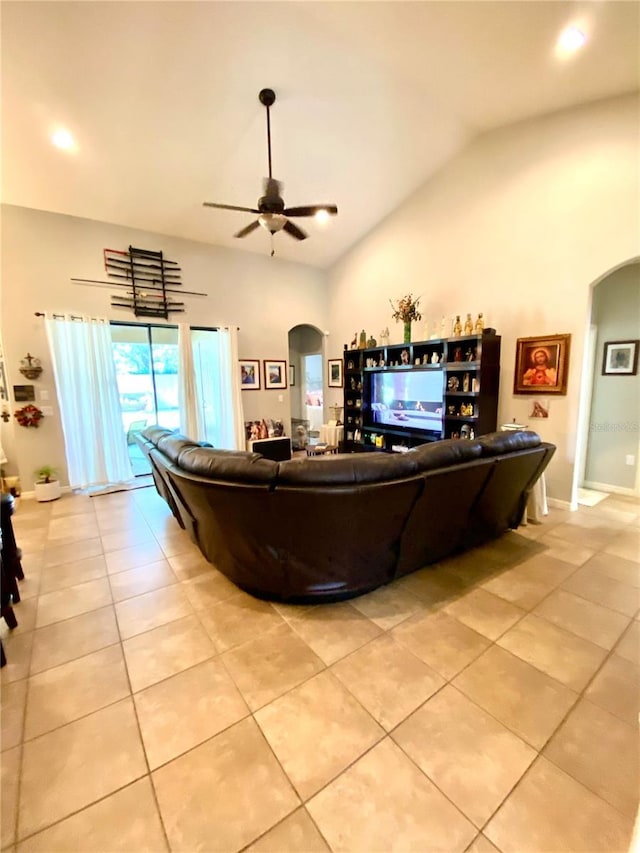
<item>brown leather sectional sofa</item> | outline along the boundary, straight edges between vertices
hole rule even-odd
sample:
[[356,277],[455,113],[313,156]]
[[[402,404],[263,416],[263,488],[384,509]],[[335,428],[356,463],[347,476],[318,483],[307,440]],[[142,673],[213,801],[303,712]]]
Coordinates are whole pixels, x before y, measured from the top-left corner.
[[291,602],[334,601],[362,594],[455,552],[477,545],[519,525],[532,487],[546,467],[556,447],[542,442],[535,432],[497,432],[472,440],[445,440],[423,445],[402,454],[366,453],[297,458],[281,462],[266,459],[259,454],[206,448],[161,427],[147,427],[137,439],[151,463],[157,489],[208,560],[241,588],[261,598]]

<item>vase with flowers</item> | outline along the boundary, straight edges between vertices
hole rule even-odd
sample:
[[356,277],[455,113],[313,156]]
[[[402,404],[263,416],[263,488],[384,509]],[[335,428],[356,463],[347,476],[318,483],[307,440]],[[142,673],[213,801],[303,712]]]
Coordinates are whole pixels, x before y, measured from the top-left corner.
[[422,316],[418,309],[419,302],[421,297],[416,298],[410,293],[406,295],[395,305],[390,301],[391,306],[394,310],[392,316],[397,322],[402,321],[404,325],[403,343],[409,343],[411,340],[411,322],[421,320]]

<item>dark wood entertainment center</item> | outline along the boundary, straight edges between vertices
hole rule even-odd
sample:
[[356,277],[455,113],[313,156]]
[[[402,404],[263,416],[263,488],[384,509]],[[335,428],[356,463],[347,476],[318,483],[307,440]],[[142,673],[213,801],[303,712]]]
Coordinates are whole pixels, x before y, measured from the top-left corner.
[[[344,354],[344,451],[353,452],[371,450],[402,451],[425,442],[454,437],[473,438],[496,430],[499,385],[501,337],[490,330],[481,334],[382,346],[369,349],[346,350]],[[388,423],[372,423],[371,398],[372,374],[390,373],[398,374],[406,372],[435,372],[441,378],[442,418],[438,431],[401,426],[402,413],[395,413],[399,426]],[[412,400],[407,407],[408,414],[422,408],[421,402]]]

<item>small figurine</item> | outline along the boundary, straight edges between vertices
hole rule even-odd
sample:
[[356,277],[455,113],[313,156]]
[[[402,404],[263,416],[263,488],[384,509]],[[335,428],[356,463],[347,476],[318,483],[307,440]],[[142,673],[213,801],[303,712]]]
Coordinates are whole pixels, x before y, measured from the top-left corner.
[[445,338],[447,337],[446,328],[446,318],[444,314],[443,314],[441,318],[440,325],[440,338]]
[[377,343],[376,339],[372,336],[367,340],[367,348],[375,348],[377,344]]
[[457,362],[461,362],[462,360],[462,351],[460,347],[456,347],[454,353],[454,361]]
[[468,313],[466,319],[464,326],[464,331],[465,335],[473,335],[474,325],[470,313]]
[[475,354],[471,348],[469,348],[466,353],[465,355],[465,359],[467,362],[471,362],[475,360]]
[[357,332],[356,332],[351,342],[350,347],[351,349],[355,349],[356,348],[357,340]]
[[440,357],[439,357],[437,352],[434,350],[431,354],[431,364],[439,364],[440,362]]
[[380,333],[380,342],[381,346],[388,346],[389,342],[390,333],[388,327],[385,327]]
[[407,349],[401,351],[401,363],[405,365],[409,364],[409,353]]
[[383,367],[385,366],[385,360],[382,355],[382,352],[379,357],[378,366]]
[[455,321],[453,327],[453,337],[457,337],[461,336],[462,332],[462,325],[460,319],[460,315],[456,315]]
[[484,328],[484,323],[483,314],[484,313],[480,312],[476,321],[475,326],[475,331],[477,334],[481,334]]
[[464,373],[463,384],[463,391],[468,393],[469,389],[470,378],[468,373]]
[[423,362],[421,362],[425,365],[428,364],[428,357],[426,353],[423,356]]

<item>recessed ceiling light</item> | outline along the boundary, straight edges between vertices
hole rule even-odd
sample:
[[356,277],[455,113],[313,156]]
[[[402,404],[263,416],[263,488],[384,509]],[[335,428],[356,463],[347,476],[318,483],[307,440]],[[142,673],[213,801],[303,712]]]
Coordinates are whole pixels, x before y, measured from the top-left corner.
[[316,222],[322,225],[327,224],[330,218],[330,215],[326,209],[321,209],[316,212],[315,217]]
[[51,139],[52,144],[57,147],[64,150],[69,150],[75,147],[75,142],[71,133],[67,130],[63,128],[59,128],[52,134]]
[[556,52],[560,55],[567,55],[573,53],[581,48],[585,44],[587,39],[586,34],[582,30],[575,26],[570,26],[561,33],[556,46]]

